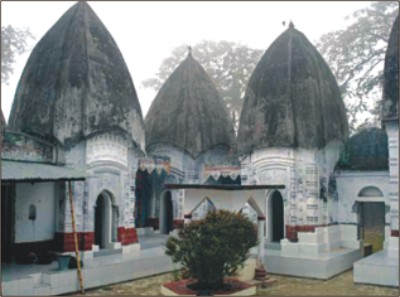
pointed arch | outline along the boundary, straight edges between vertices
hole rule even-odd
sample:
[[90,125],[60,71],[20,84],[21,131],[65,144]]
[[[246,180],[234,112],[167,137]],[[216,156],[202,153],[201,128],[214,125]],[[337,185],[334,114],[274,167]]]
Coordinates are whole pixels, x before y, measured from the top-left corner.
[[367,186],[360,190],[358,194],[358,197],[383,197],[383,195],[382,191],[378,188],[374,186]]
[[112,247],[112,242],[117,242],[117,236],[119,216],[119,210],[116,201],[115,196],[108,190],[102,190],[97,197],[94,207],[94,214],[95,212],[94,222],[95,244],[102,248],[108,248]]
[[[212,211],[216,211],[216,208],[214,204],[210,199],[209,197],[204,197],[191,211],[189,214],[191,215],[193,219],[199,219],[206,215],[208,212]],[[196,215],[196,213],[199,211],[203,211],[199,213],[201,214],[200,215]],[[203,205],[204,209],[200,209]]]
[[247,201],[247,202],[256,212],[258,217],[265,217],[265,214],[264,213],[257,203],[253,197],[250,197]]
[[269,242],[280,242],[280,240],[284,238],[285,234],[285,223],[284,206],[283,197],[282,193],[278,190],[274,190],[267,193],[267,218],[268,216],[267,225],[267,229]]
[[160,214],[159,227],[162,234],[169,234],[169,232],[173,230],[174,208],[173,202],[172,199],[172,193],[170,190],[166,190],[161,193],[160,198],[161,196],[160,203]]

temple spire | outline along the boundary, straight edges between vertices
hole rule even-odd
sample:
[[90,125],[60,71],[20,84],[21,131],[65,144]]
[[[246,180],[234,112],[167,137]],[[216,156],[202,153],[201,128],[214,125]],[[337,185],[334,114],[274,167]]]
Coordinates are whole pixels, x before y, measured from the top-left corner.
[[146,142],[146,149],[149,152],[158,147],[158,145],[165,144],[171,145],[189,154],[192,158],[196,158],[202,153],[216,146],[222,146],[228,149],[232,147],[232,142],[234,142],[234,133],[233,126],[224,102],[212,81],[202,66],[191,55],[191,47],[187,46],[189,51],[187,56],[165,82],[153,102],[146,116],[145,122]]

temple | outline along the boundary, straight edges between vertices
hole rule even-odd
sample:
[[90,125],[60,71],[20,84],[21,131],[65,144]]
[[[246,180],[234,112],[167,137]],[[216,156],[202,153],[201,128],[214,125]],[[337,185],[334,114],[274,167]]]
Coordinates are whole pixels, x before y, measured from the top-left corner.
[[161,246],[167,236],[183,225],[203,217],[209,211],[224,209],[246,213],[258,227],[259,245],[252,255],[266,264],[268,272],[296,276],[327,279],[353,267],[355,283],[398,286],[398,244],[399,231],[398,208],[398,135],[399,131],[398,106],[398,16],[393,26],[385,59],[382,129],[369,128],[349,137],[345,107],[334,75],[316,48],[292,23],[268,48],[251,75],[245,94],[237,138],[224,102],[210,78],[191,51],[161,87],[144,119],[132,79],[122,55],[110,33],[88,4],[82,0],[69,9],[34,47],[19,82],[7,126],[2,115],[2,287],[4,295],[54,295],[77,291],[79,287],[75,272],[33,267],[25,270],[19,267],[39,261],[52,267],[50,254],[74,255],[75,246],[69,197],[73,197],[74,217],[86,288],[119,282],[173,270],[172,262],[163,252]]

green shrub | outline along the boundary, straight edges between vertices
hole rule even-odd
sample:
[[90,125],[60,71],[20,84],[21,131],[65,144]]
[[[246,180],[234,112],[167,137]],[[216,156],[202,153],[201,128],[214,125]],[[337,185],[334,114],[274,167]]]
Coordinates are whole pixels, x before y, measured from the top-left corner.
[[231,276],[237,273],[238,268],[243,267],[244,262],[249,257],[249,249],[257,245],[257,228],[246,216],[240,213],[235,213],[224,210],[209,212],[203,219],[189,223],[180,229],[178,233],[179,237],[170,237],[166,244],[166,254],[172,257],[174,263],[181,263],[185,276],[197,279],[196,289],[201,290],[213,290],[222,288],[224,285],[223,280],[225,276]]

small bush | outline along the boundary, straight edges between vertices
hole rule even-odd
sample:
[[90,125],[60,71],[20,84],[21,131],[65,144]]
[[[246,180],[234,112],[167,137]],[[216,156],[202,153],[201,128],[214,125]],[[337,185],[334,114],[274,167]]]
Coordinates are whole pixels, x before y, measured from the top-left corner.
[[181,263],[186,277],[196,278],[197,282],[196,289],[201,290],[216,290],[224,287],[223,280],[225,276],[231,276],[236,274],[239,267],[243,267],[244,262],[249,257],[249,249],[257,245],[257,231],[256,227],[245,215],[224,210],[220,210],[213,212],[209,212],[204,219],[194,221],[180,229],[178,233],[179,237],[170,237],[166,244],[166,254],[172,257],[174,263]]

